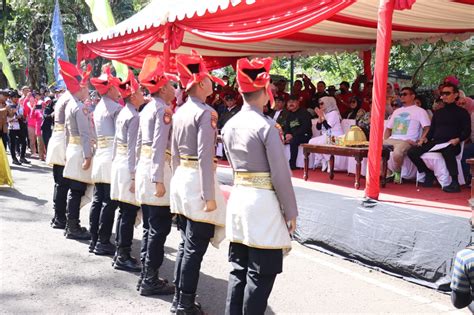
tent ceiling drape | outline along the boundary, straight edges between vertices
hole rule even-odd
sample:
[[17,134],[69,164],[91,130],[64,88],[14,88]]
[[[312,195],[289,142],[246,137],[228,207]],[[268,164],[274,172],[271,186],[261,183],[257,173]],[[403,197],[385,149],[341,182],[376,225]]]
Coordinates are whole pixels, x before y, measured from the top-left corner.
[[[365,50],[375,46],[377,27],[377,14],[378,0],[331,0],[321,1],[295,0],[291,1],[269,0],[216,0],[198,1],[176,0],[155,0],[131,18],[106,31],[80,35],[78,39],[78,59],[89,59],[98,56],[120,61],[134,67],[140,67],[147,54],[161,54],[163,50],[163,38],[167,25],[172,26],[171,35],[171,53],[188,53],[193,47],[205,56],[210,69],[230,64],[238,57],[244,56],[304,54],[324,52]],[[402,43],[432,41],[442,38],[448,41],[454,39],[466,39],[474,33],[474,23],[472,22],[473,2],[441,0],[418,0],[410,10],[394,11],[392,41]]]

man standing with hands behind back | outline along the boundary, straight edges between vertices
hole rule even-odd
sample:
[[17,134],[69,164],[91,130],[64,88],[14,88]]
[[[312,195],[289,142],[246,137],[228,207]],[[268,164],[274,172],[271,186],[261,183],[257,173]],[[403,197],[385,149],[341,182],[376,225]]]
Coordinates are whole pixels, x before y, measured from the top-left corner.
[[245,57],[237,62],[237,77],[239,89],[243,96],[244,104],[240,112],[229,121],[222,131],[223,143],[231,166],[234,172],[234,185],[228,201],[226,225],[226,235],[230,242],[229,257],[233,269],[230,273],[226,306],[226,315],[248,314],[264,314],[267,306],[267,301],[277,275],[282,272],[283,250],[291,248],[291,235],[296,227],[297,207],[295,195],[291,182],[291,174],[285,157],[280,130],[272,119],[263,115],[263,108],[272,96],[269,86],[271,58],[259,58],[248,61]]
[[177,57],[177,68],[181,82],[189,96],[187,102],[181,106],[173,117],[172,146],[171,144],[173,176],[170,185],[170,194],[171,212],[177,214],[177,224],[181,234],[182,240],[178,248],[175,266],[175,280],[176,290],[171,311],[180,314],[204,314],[200,306],[195,303],[195,299],[201,264],[204,255],[212,238],[214,245],[225,223],[225,202],[217,184],[214,158],[217,133],[217,113],[205,101],[207,97],[212,94],[212,81],[224,85],[221,80],[210,75],[201,56],[193,50],[190,56],[181,55]]

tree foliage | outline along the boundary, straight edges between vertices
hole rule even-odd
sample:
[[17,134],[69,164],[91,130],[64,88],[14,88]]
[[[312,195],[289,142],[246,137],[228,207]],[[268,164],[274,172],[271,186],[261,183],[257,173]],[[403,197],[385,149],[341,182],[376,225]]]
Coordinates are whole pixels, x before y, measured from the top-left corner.
[[[10,8],[9,12],[11,19],[7,21],[4,31],[4,45],[18,81],[25,84],[25,71],[28,67],[29,76],[28,81],[34,88],[50,84],[53,80],[53,54],[50,36],[50,30],[55,0],[11,0],[9,4]],[[75,63],[77,34],[88,33],[96,30],[92,20],[89,8],[84,0],[59,0],[61,11],[64,34],[70,60]],[[129,17],[149,2],[149,0],[110,0],[113,13],[117,23]],[[94,61],[94,69],[100,69],[103,60],[99,58]]]

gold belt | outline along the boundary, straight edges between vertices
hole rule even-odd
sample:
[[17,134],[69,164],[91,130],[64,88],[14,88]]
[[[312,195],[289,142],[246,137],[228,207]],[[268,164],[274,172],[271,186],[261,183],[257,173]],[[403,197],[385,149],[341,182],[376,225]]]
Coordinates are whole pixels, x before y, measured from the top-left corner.
[[77,145],[81,144],[81,138],[78,136],[70,136],[68,142],[70,144],[75,144]]
[[55,124],[53,130],[54,131],[61,132],[59,131],[64,131],[65,129],[65,125],[63,124]]
[[[151,146],[149,145],[143,145],[141,146],[140,155],[147,158],[151,158],[152,152],[153,150]],[[166,150],[166,155],[165,157],[166,161],[171,162],[171,152],[168,150]]]
[[[196,160],[183,158],[181,156],[180,166],[186,167],[188,168],[199,169],[199,162],[196,157]],[[217,166],[217,159],[214,159],[214,170]]]
[[127,150],[128,148],[127,144],[121,143],[117,143],[116,148],[117,155],[118,154],[125,155],[127,154]]
[[142,145],[141,148],[140,155],[147,158],[151,158],[152,153],[152,149],[151,146],[147,145]]
[[234,185],[238,185],[252,187],[262,189],[272,190],[274,189],[272,184],[271,177],[270,173],[266,172],[234,172]]
[[97,147],[100,148],[104,148],[111,147],[113,143],[113,137],[107,137],[103,136],[105,137],[98,137],[97,140]]

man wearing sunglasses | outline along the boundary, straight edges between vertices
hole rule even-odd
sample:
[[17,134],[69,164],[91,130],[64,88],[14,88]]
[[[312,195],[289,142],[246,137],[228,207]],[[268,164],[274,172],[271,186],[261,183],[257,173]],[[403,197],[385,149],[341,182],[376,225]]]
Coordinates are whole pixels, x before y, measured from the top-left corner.
[[444,108],[435,111],[428,134],[420,139],[417,146],[410,149],[407,154],[420,173],[425,173],[424,187],[431,187],[435,178],[433,171],[429,169],[421,158],[423,154],[429,151],[437,144],[449,143],[449,145],[437,151],[441,153],[446,163],[447,168],[452,180],[450,185],[443,187],[443,191],[451,193],[456,192],[460,192],[460,186],[458,180],[458,169],[456,160],[456,156],[460,153],[461,149],[460,143],[469,138],[471,133],[471,127],[470,116],[466,110],[456,105],[456,101],[459,96],[459,91],[457,86],[450,83],[443,84],[440,94],[444,104]]
[[412,147],[417,145],[417,142],[420,137],[420,133],[422,130],[421,138],[425,139],[430,127],[430,120],[426,111],[415,104],[415,100],[416,94],[413,88],[409,87],[404,87],[400,95],[403,107],[395,109],[387,124],[384,135],[384,144],[394,146],[392,157],[394,162],[393,175],[394,183],[402,184],[401,171],[403,162],[408,150]]

